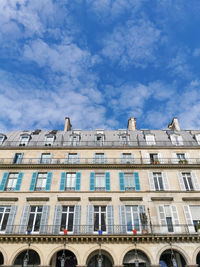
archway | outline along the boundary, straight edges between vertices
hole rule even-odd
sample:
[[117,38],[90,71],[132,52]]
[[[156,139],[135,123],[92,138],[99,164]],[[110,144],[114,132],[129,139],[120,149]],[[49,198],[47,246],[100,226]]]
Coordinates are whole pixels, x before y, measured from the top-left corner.
[[[110,254],[104,250],[101,250],[102,260],[103,260],[102,263],[102,267],[112,267],[114,263],[112,258]],[[99,251],[97,250],[90,254],[90,256],[88,258],[87,263],[87,267],[98,267],[98,263]]]
[[2,253],[0,251],[0,265],[3,265],[4,263],[4,258]]
[[184,267],[186,264],[186,262],[183,256],[177,251],[173,249],[168,249],[161,254],[160,259],[160,263],[161,267]]
[[200,267],[200,251],[197,255],[196,262],[197,265],[198,263],[198,267]]
[[40,265],[40,258],[38,254],[35,250],[29,249],[27,250],[25,250],[20,253],[17,257],[14,262],[14,266],[18,266],[19,267],[24,266],[24,261],[26,257],[28,259],[28,263],[27,267],[35,267]]
[[141,267],[149,267],[151,264],[149,259],[145,253],[140,250],[135,249],[137,250],[132,250],[126,253],[125,257],[124,255],[123,263],[124,267],[134,267],[136,266],[136,262],[138,262],[138,266]]
[[67,249],[63,250],[60,250],[53,255],[50,262],[50,266],[53,267],[61,267],[61,259],[64,258],[64,267],[75,267],[77,264],[77,259],[74,253],[69,250],[65,250]]

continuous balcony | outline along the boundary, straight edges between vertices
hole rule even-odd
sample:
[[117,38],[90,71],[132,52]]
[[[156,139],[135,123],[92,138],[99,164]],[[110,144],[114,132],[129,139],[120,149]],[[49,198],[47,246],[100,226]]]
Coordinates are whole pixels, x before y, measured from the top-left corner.
[[104,148],[111,148],[115,147],[124,148],[147,147],[145,148],[152,147],[168,147],[166,148],[175,147],[199,147],[199,145],[195,140],[193,141],[185,141],[174,143],[170,141],[158,141],[150,143],[145,142],[147,141],[142,140],[130,141],[126,142],[118,141],[105,141],[101,142],[91,141],[80,141],[76,142],[68,141],[55,141],[51,143],[47,143],[43,141],[33,141],[31,140],[27,143],[21,143],[18,141],[11,141],[5,140],[0,146],[2,148],[33,148],[40,147],[44,148],[44,147],[48,148],[49,147],[60,148],[64,147],[69,148],[95,148],[93,147]]
[[0,158],[0,165],[12,164],[13,165],[68,165],[82,165],[86,164],[99,165],[111,165],[115,164],[120,165],[128,165],[126,166],[133,165],[150,165],[154,167],[161,165],[172,165],[186,167],[192,165],[199,165],[200,163],[200,158],[192,158],[181,160],[173,158],[162,158],[154,160],[152,160],[145,158],[124,159],[122,158],[103,158],[99,159],[91,158],[79,158],[75,159],[57,158],[48,159],[28,158],[23,158],[19,160],[15,161],[15,159],[11,158]]

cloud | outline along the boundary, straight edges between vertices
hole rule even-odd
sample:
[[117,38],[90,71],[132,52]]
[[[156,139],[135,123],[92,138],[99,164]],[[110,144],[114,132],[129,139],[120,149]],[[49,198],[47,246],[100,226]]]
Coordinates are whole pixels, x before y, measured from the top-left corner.
[[113,32],[113,33],[106,37],[103,42],[104,45],[102,51],[102,56],[109,58],[113,64],[117,64],[116,63],[125,68],[128,65],[134,65],[137,67],[146,67],[148,63],[153,61],[155,58],[154,52],[156,48],[156,45],[160,38],[160,31],[156,28],[154,24],[149,21],[141,19],[137,23],[133,21],[128,21],[125,25],[116,27]]

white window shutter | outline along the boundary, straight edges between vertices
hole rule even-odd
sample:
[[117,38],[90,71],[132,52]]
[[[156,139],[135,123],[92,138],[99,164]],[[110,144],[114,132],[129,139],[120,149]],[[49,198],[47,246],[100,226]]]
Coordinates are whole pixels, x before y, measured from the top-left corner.
[[164,190],[170,190],[168,179],[167,174],[166,172],[162,172],[162,176],[164,188]]
[[184,212],[186,220],[188,227],[189,233],[195,233],[195,229],[193,223],[192,216],[190,211],[190,207],[188,206],[184,206]]
[[188,162],[190,165],[192,163],[192,159],[190,157],[189,153],[185,153],[185,158]]
[[165,210],[163,205],[159,205],[157,210],[158,212],[158,216],[160,220],[160,229],[158,229],[160,233],[167,233],[168,231],[167,225],[166,223],[166,219]]
[[158,153],[158,159],[161,164],[165,163],[161,153]]
[[155,191],[155,186],[153,178],[153,173],[151,172],[149,172],[149,181],[150,189],[151,191]]
[[125,205],[119,205],[119,220],[120,230],[120,234],[125,234],[127,232],[126,227],[127,227],[126,223],[127,225],[126,216],[126,209]]
[[113,205],[107,205],[106,211],[107,213],[107,230],[108,234],[113,234],[114,232],[114,210]]
[[174,164],[178,164],[179,160],[178,161],[177,154],[176,153],[172,153],[172,163]]
[[76,234],[80,233],[81,229],[81,206],[79,205],[75,205],[74,214],[74,233],[76,233]]
[[87,205],[87,214],[86,221],[87,219],[86,232],[88,234],[92,234],[94,230],[94,206],[92,205]]
[[177,211],[177,207],[175,206],[171,206],[172,215],[173,219],[174,232],[179,233],[181,233],[181,227],[179,221],[178,213]]
[[192,179],[195,190],[200,190],[199,182],[195,172],[191,172]]
[[178,177],[181,191],[186,191],[183,179],[182,174],[181,172],[178,172]]
[[66,163],[69,163],[69,153],[66,153]]

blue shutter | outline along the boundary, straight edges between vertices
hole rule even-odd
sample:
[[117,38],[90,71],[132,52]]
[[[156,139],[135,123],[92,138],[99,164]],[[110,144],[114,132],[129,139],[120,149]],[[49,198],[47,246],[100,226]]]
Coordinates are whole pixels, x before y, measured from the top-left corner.
[[125,191],[124,178],[124,173],[123,172],[119,172],[119,181],[120,187],[120,191]]
[[140,185],[139,176],[138,172],[134,172],[135,184],[135,189],[136,191],[140,191]]
[[80,191],[81,175],[80,171],[79,173],[78,171],[76,174],[76,184],[75,189],[76,191]]
[[110,191],[110,174],[111,173],[107,172],[105,174],[105,179],[106,191]]
[[37,174],[39,174],[37,172],[33,172],[32,177],[32,178],[30,186],[29,191],[34,191],[37,178]]
[[21,184],[23,177],[23,172],[19,172],[17,181],[15,189],[15,191],[20,191]]
[[51,184],[52,176],[52,172],[48,172],[47,175],[46,186],[45,190],[48,191],[51,189]]
[[66,176],[66,172],[62,172],[61,175],[60,189],[60,191],[64,191],[65,189]]
[[8,172],[5,172],[2,179],[0,187],[0,191],[4,191],[4,190],[8,176]]
[[96,173],[92,172],[90,174],[90,191],[94,191],[95,189],[95,174]]

